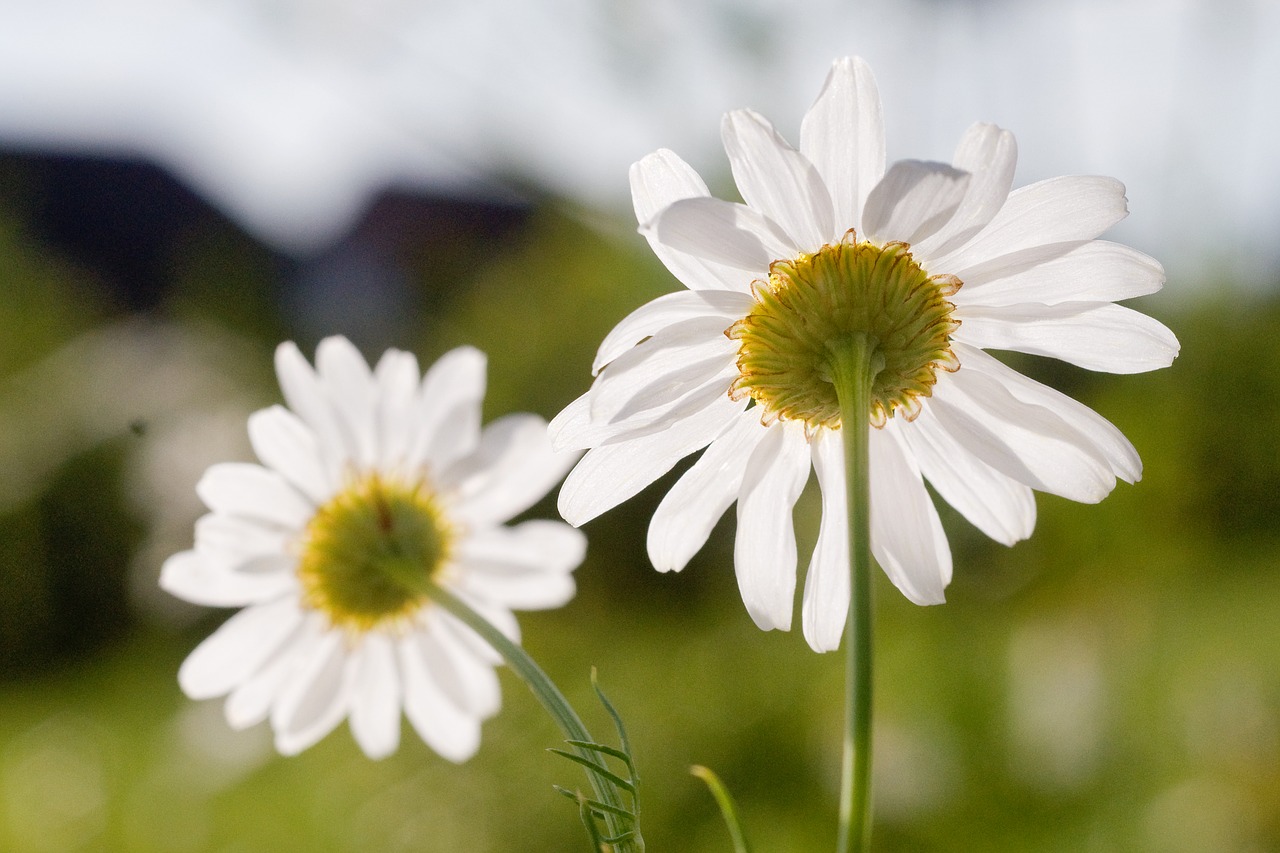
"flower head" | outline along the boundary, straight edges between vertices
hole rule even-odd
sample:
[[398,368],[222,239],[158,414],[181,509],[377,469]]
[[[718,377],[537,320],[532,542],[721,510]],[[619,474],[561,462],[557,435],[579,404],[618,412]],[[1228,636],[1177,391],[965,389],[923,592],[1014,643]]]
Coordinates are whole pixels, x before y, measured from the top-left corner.
[[179,671],[180,686],[194,699],[227,695],[226,717],[240,729],[270,718],[279,751],[291,755],[312,745],[348,716],[355,739],[370,757],[384,757],[398,747],[401,708],[425,743],[450,760],[464,761],[478,748],[480,722],[498,711],[497,654],[467,627],[430,601],[433,584],[449,591],[515,641],[519,636],[512,610],[560,607],[575,593],[571,572],[585,555],[585,537],[561,522],[537,521],[503,525],[538,500],[562,477],[574,458],[551,450],[542,418],[524,414],[506,416],[481,430],[480,418],[485,382],[485,356],[471,347],[449,351],[421,378],[415,356],[391,349],[372,371],[347,339],[335,336],[319,344],[314,371],[291,342],[278,347],[275,365],[288,407],[274,406],[251,415],[248,432],[261,465],[232,463],[212,466],[196,487],[209,512],[196,525],[195,548],[171,557],[162,568],[161,586],[178,597],[207,606],[244,607],[192,652]]
[[721,133],[743,204],[712,198],[697,173],[670,151],[660,150],[632,166],[631,181],[639,228],[663,263],[689,288],[646,303],[615,327],[599,348],[592,388],[551,422],[559,446],[591,448],[560,491],[560,512],[578,525],[637,493],[690,453],[707,448],[662,500],[647,536],[650,559],[660,571],[683,569],[727,508],[737,500],[736,573],[747,610],[762,629],[790,628],[796,583],[797,555],[791,512],[813,466],[822,492],[822,522],[805,581],[802,627],[813,649],[838,646],[849,602],[848,551],[840,416],[829,366],[831,350],[851,335],[865,335],[875,348],[870,441],[871,545],[877,560],[897,587],[916,604],[940,603],[952,569],[948,543],[924,481],[990,537],[1009,545],[1030,535],[1035,519],[1033,488],[1089,503],[1101,500],[1120,478],[1133,483],[1142,473],[1137,452],[1113,425],[1075,401],[1012,370],[984,350],[1001,349],[1053,357],[1090,369],[1124,374],[1167,366],[1178,353],[1177,340],[1162,324],[1113,302],[1159,290],[1164,272],[1156,261],[1128,247],[1095,239],[1127,213],[1123,185],[1106,177],[1062,177],[1011,190],[1016,153],[1013,135],[992,125],[976,124],[964,134],[951,164],[904,160],[887,167],[879,97],[870,70],[859,58],[837,61],[802,124],[799,149],[788,144],[761,115],[745,110],[726,115]]

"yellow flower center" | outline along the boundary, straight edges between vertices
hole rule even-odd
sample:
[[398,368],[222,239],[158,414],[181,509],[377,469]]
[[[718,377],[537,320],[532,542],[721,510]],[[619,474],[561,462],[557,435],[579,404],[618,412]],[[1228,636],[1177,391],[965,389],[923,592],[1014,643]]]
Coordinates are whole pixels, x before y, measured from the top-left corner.
[[298,573],[306,605],[325,614],[333,625],[360,633],[381,625],[407,619],[423,605],[428,587],[446,562],[454,537],[433,496],[422,484],[408,484],[386,480],[376,473],[357,480],[320,507],[307,526],[298,563]]
[[768,281],[757,281],[752,288],[756,303],[749,313],[726,330],[726,336],[739,341],[738,374],[730,392],[736,400],[749,395],[761,409],[764,423],[785,419],[803,421],[809,429],[840,426],[839,406],[829,367],[832,349],[854,333],[866,333],[883,364],[872,385],[871,423],[879,428],[898,411],[909,421],[919,413],[922,399],[930,395],[939,369],[954,371],[960,366],[951,348],[950,336],[960,323],[951,316],[954,306],[945,300],[962,285],[954,275],[929,275],[914,260],[906,243],[892,242],[881,246],[859,241],[851,229],[839,243],[825,245],[815,253],[771,263]]

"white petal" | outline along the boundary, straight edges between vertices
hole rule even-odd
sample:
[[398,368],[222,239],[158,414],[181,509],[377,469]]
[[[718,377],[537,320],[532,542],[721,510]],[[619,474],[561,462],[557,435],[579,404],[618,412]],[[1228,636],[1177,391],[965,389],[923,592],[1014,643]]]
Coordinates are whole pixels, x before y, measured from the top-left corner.
[[[518,621],[509,609],[474,595],[469,590],[449,584],[449,588],[481,617],[513,643],[518,644],[522,641]],[[482,649],[489,648],[488,643],[465,624],[443,611],[439,611],[439,618],[447,624],[452,624],[455,635],[474,645],[477,652],[482,658],[488,659]]]
[[1116,476],[1132,484],[1141,478],[1142,466],[1138,453],[1117,427],[1085,405],[1058,391],[1021,374],[984,352],[961,344],[956,344],[956,352],[965,368],[988,376],[998,381],[1015,399],[1051,410],[1088,441],[1107,462]]
[[406,457],[414,429],[413,419],[420,405],[419,391],[420,373],[417,359],[413,354],[389,349],[380,360],[375,370],[377,409],[376,414],[378,455],[377,466],[382,470],[393,470]]
[[835,62],[818,97],[802,121],[800,150],[816,167],[828,188],[834,209],[835,222],[837,229],[862,228],[860,215],[868,195],[885,172],[885,145],[880,98],[870,67],[860,58],[845,58]]
[[726,114],[722,122],[722,137],[737,187],[746,203],[780,225],[798,247],[812,252],[836,238],[831,199],[819,173],[812,163],[784,140],[766,118],[752,110],[738,110]]
[[287,532],[267,523],[225,515],[210,513],[197,520],[195,527],[195,550],[206,560],[224,569],[251,572],[272,567],[276,559],[289,556],[290,543],[296,535],[292,530]]
[[461,565],[462,576],[455,584],[476,596],[514,610],[540,610],[561,607],[572,599],[577,587],[571,575],[556,574],[517,565],[473,562],[467,561]]
[[[662,149],[633,164],[630,171],[630,181],[637,222],[642,226],[652,221],[662,209],[679,200],[710,196],[706,185],[693,169],[673,152]],[[691,289],[725,289],[747,293],[751,277],[740,270],[702,259],[664,245],[649,232],[646,237],[654,253],[679,280]]]
[[1090,176],[1065,176],[1046,180],[1014,190],[991,222],[971,240],[953,252],[932,259],[930,269],[935,272],[954,272],[1012,252],[1053,243],[1093,239],[1126,216],[1127,210],[1123,184],[1113,178]]
[[[552,419],[548,425],[548,434],[554,448],[558,450],[583,449],[599,444],[605,434],[595,434],[598,428],[593,422],[590,415],[591,403],[589,390],[574,400]],[[606,434],[611,434],[615,431],[610,428]]]
[[520,413],[498,419],[487,426],[475,451],[442,474],[439,481],[442,487],[453,487],[456,493],[453,513],[458,520],[478,526],[503,522],[527,509],[544,496],[561,480],[577,458],[578,453],[557,451],[552,448],[545,421],[536,415]]
[[492,661],[485,655],[477,655],[473,642],[481,643],[487,654],[497,654],[469,629],[463,628],[465,635],[453,629],[459,624],[435,618],[428,628],[420,630],[406,642],[406,650],[419,654],[433,682],[456,707],[481,719],[490,717],[497,713],[501,705],[500,684],[493,665],[499,661]]
[[203,699],[223,695],[252,675],[296,629],[303,618],[295,600],[287,598],[275,602],[249,607],[232,616],[190,654],[179,668],[178,678],[180,687],[191,699]]
[[423,379],[419,410],[415,418],[414,432],[405,463],[411,470],[426,464],[438,472],[458,459],[472,452],[479,443],[482,404],[486,388],[486,356],[473,347],[460,347],[446,353],[429,368]]
[[914,422],[902,425],[899,433],[917,460],[923,474],[946,501],[989,537],[1009,546],[1032,535],[1036,517],[1034,496],[1030,487],[1009,478],[978,459],[940,426],[927,404]]
[[747,610],[758,627],[764,630],[790,629],[795,594],[797,555],[792,511],[807,479],[810,465],[810,451],[801,426],[793,422],[778,422],[769,428],[748,459],[737,508],[737,527],[734,562],[740,591]]
[[641,234],[652,235],[663,244],[703,259],[753,273],[758,277],[764,276],[770,263],[775,259],[794,257],[801,251],[779,226],[748,206],[713,198],[697,198],[678,201],[663,209],[652,222],[641,227]]
[[[1055,244],[996,258],[984,264],[956,273],[965,284],[952,300],[958,306],[975,305],[1000,306],[1032,302],[1054,305],[1067,302],[1105,302],[1122,300],[1157,292],[1162,286],[1165,278],[1162,266],[1152,258],[1126,246],[1101,240],[1082,243]],[[1064,247],[1065,251],[1044,257],[1054,246]]]
[[289,408],[299,416],[313,431],[318,441],[329,481],[337,483],[344,474],[348,461],[354,458],[353,439],[347,434],[345,423],[339,418],[323,384],[294,343],[286,342],[278,346],[275,355],[275,366],[282,393]]
[[[1057,410],[1014,397],[1004,383],[980,371],[963,367],[957,373],[940,376],[928,406],[940,425],[974,455],[1003,474],[1037,489],[1081,502],[1096,503],[1114,489],[1115,479],[1111,464],[1090,438],[1082,433]],[[962,360],[967,355],[957,351]]]
[[[493,666],[503,665],[504,659],[498,652],[470,628],[448,613],[436,608],[428,612],[429,620],[425,623],[432,636],[440,638],[442,633],[447,633],[453,645],[466,649],[478,660]],[[464,590],[459,593],[460,597],[487,621],[514,643],[520,643],[520,632],[518,622],[510,610],[479,601]]]
[[297,530],[305,526],[314,512],[314,507],[280,475],[254,464],[244,463],[219,463],[210,467],[198,482],[196,488],[197,494],[209,509],[216,513],[247,519],[258,520]]
[[896,421],[891,420],[884,428],[871,430],[870,443],[871,542],[876,559],[894,584],[910,601],[921,605],[938,604],[946,601],[944,591],[952,576],[952,557],[944,531],[915,461],[896,433]]
[[368,468],[377,461],[376,443],[374,383],[371,371],[363,357],[353,344],[343,336],[332,336],[321,341],[316,351],[316,368],[321,382],[325,387],[335,411],[346,425],[346,433],[352,440],[353,461],[361,468]]
[[400,733],[400,686],[393,645],[388,638],[376,632],[369,632],[363,638],[359,647],[353,654],[352,692],[350,706],[350,725],[354,738],[367,756],[375,760],[391,755],[398,748]]
[[730,426],[737,412],[744,408],[746,402],[734,402],[723,394],[704,409],[670,425],[668,429],[621,443],[602,446],[590,450],[570,473],[561,488],[558,505],[561,515],[572,525],[579,526],[636,494],[671,469],[678,460],[705,446]]
[[[479,558],[468,555],[458,557],[458,578],[453,585],[466,590],[476,597],[506,608],[516,610],[539,610],[559,607],[571,600],[576,590],[573,578],[567,571],[554,571],[535,563],[527,556],[513,559],[491,558]],[[585,552],[585,536],[581,546]]]
[[274,406],[252,413],[248,421],[248,433],[256,455],[266,467],[279,473],[316,505],[323,504],[335,492],[335,484],[330,481],[315,434],[298,416],[281,406]]
[[238,607],[268,601],[293,591],[296,585],[292,574],[287,571],[244,573],[224,568],[194,551],[184,551],[169,557],[162,566],[159,581],[160,587],[169,593],[192,603],[214,607]]
[[[590,390],[591,420],[610,423],[628,419],[647,410],[671,404],[733,367],[739,344],[726,337],[724,319],[717,316],[692,318],[670,325],[616,359],[603,370]],[[732,380],[731,376],[721,384],[726,394]]]
[[276,748],[282,755],[295,755],[313,745],[334,729],[347,713],[352,693],[354,672],[345,647],[345,638],[341,632],[329,630],[307,651],[282,689],[280,698],[272,710],[271,723],[275,733]]
[[660,571],[680,571],[704,544],[718,520],[737,497],[751,453],[768,431],[761,425],[758,413],[752,410],[741,412],[729,430],[711,443],[702,455],[674,485],[657,507],[648,530],[647,550],[654,567]]
[[645,339],[658,333],[666,328],[686,320],[714,316],[724,323],[722,331],[751,310],[755,302],[748,294],[723,290],[701,290],[670,293],[649,302],[634,311],[615,326],[599,347],[592,369],[593,375],[597,374],[607,365]]
[[480,739],[480,723],[474,716],[465,713],[449,701],[434,682],[421,657],[412,649],[410,637],[398,643],[398,655],[403,678],[405,714],[425,743],[446,759],[459,763],[471,757],[478,750]]
[[912,246],[917,261],[924,262],[933,257],[944,255],[964,244],[988,224],[1004,204],[1011,189],[1016,164],[1017,150],[1013,134],[994,125],[977,123],[969,127],[957,147],[952,163],[953,167],[971,173],[968,189],[954,216],[936,234]]
[[898,241],[914,244],[932,235],[952,219],[967,191],[971,177],[968,173],[941,163],[911,160],[896,161],[868,196],[863,216],[863,228],[866,238],[879,243]]
[[967,306],[953,315],[963,323],[955,337],[972,346],[1016,351],[1056,358],[1087,369],[1122,374],[1144,372],[1169,366],[1179,353],[1179,342],[1169,329],[1154,319],[1128,308],[1110,303],[1067,303],[1051,306],[1035,303],[1022,303],[1008,306]]
[[477,563],[498,564],[550,573],[565,573],[573,571],[584,559],[586,551],[586,538],[581,532],[560,522],[537,519],[509,527],[496,527],[474,532],[458,544],[458,559]]
[[638,390],[624,410],[607,421],[592,416],[594,396],[590,391],[569,405],[548,428],[554,446],[560,448],[585,448],[624,443],[665,431],[669,425],[695,415],[709,406],[719,405],[727,396],[733,380],[738,374],[735,361],[723,357],[714,360],[708,359],[690,368],[694,374],[692,382],[678,375],[672,379],[681,384],[673,398],[671,387],[663,388],[661,380],[652,381],[647,388],[655,392],[652,398]]
[[308,650],[317,643],[324,629],[320,617],[304,620],[300,626],[260,667],[252,676],[244,681],[231,692],[224,707],[225,716],[229,725],[236,730],[242,730],[265,720],[283,688],[301,661],[306,658]]
[[842,434],[838,431],[819,429],[812,444],[813,465],[819,484],[822,502],[820,526],[817,540],[806,575],[802,609],[803,632],[808,643],[815,651],[824,652],[838,649],[847,621],[850,598],[850,574],[846,476]]

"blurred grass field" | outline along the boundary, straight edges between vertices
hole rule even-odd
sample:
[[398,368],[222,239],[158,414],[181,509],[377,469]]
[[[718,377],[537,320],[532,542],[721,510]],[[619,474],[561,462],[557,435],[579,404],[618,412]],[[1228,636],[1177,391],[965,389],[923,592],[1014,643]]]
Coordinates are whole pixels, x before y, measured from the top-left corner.
[[[165,263],[165,293],[140,326],[96,270],[42,238],[18,206],[0,201],[0,458],[9,474],[0,522],[0,851],[216,851],[586,851],[575,811],[550,785],[582,785],[575,767],[547,753],[558,733],[525,689],[504,669],[504,711],[486,726],[479,756],[453,767],[406,733],[399,753],[377,764],[364,758],[344,727],[298,758],[276,757],[265,730],[229,732],[218,702],[192,703],[180,695],[174,675],[181,660],[226,614],[180,607],[152,589],[163,545],[189,546],[198,456],[224,445],[244,449],[244,415],[277,399],[269,362],[276,342],[294,335],[309,354],[320,332],[302,330],[285,309],[278,260],[221,222],[203,222],[179,241]],[[1088,403],[1120,427],[1144,456],[1145,478],[1092,507],[1040,495],[1036,535],[1010,550],[991,542],[943,507],[957,567],[945,607],[913,607],[881,577],[877,587],[876,851],[1255,853],[1280,849],[1280,354],[1280,303],[1234,281],[1187,282],[1173,279],[1168,292],[1137,305],[1177,331],[1184,349],[1171,369],[1143,376],[1100,376],[1044,360],[1020,359],[1017,366]],[[799,634],[760,633],[743,610],[732,572],[732,512],[683,574],[658,575],[643,555],[646,520],[675,474],[585,528],[591,544],[576,600],[560,611],[522,615],[525,644],[604,739],[609,721],[590,693],[591,666],[628,724],[640,763],[644,832],[650,851],[713,853],[732,849],[711,797],[687,769],[696,762],[717,770],[738,798],[757,851],[823,851],[834,843],[844,658],[812,654]],[[428,363],[456,344],[473,343],[490,355],[486,419],[520,409],[549,417],[586,388],[595,345],[628,310],[677,286],[627,227],[592,228],[585,213],[545,202],[495,236],[462,228],[397,258],[408,272],[408,339],[395,341]],[[75,359],[46,367],[90,335],[113,329],[117,345],[159,330],[171,352],[199,353],[173,408],[158,384],[182,382],[177,362],[160,356],[146,371],[83,363],[95,386],[78,385]],[[803,567],[817,527],[814,483],[798,508]],[[553,499],[529,514],[554,515]]]

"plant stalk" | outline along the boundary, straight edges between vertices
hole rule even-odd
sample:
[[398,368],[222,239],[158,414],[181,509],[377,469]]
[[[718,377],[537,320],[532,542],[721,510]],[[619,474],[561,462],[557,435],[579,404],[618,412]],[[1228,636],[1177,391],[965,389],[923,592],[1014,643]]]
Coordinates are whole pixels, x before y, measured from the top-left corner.
[[848,520],[851,598],[845,633],[846,657],[846,702],[837,853],[868,853],[871,834],[871,771],[873,667],[873,635],[871,585],[872,562],[870,540],[869,447],[871,395],[875,375],[883,368],[883,357],[877,351],[878,342],[864,333],[856,333],[832,348],[829,365],[840,408],[844,455]]
[[[498,652],[527,686],[560,727],[568,742],[597,743],[562,693],[535,661],[517,644],[513,642],[451,592],[432,582],[426,592],[431,599],[474,631]],[[588,775],[597,800],[622,812],[623,806],[612,787],[601,780],[591,771]],[[603,815],[611,837],[621,836],[628,828],[622,824],[618,816],[607,811]],[[596,761],[599,757],[590,750],[573,745],[574,752],[588,761]],[[637,836],[632,848],[643,852],[643,843]]]

